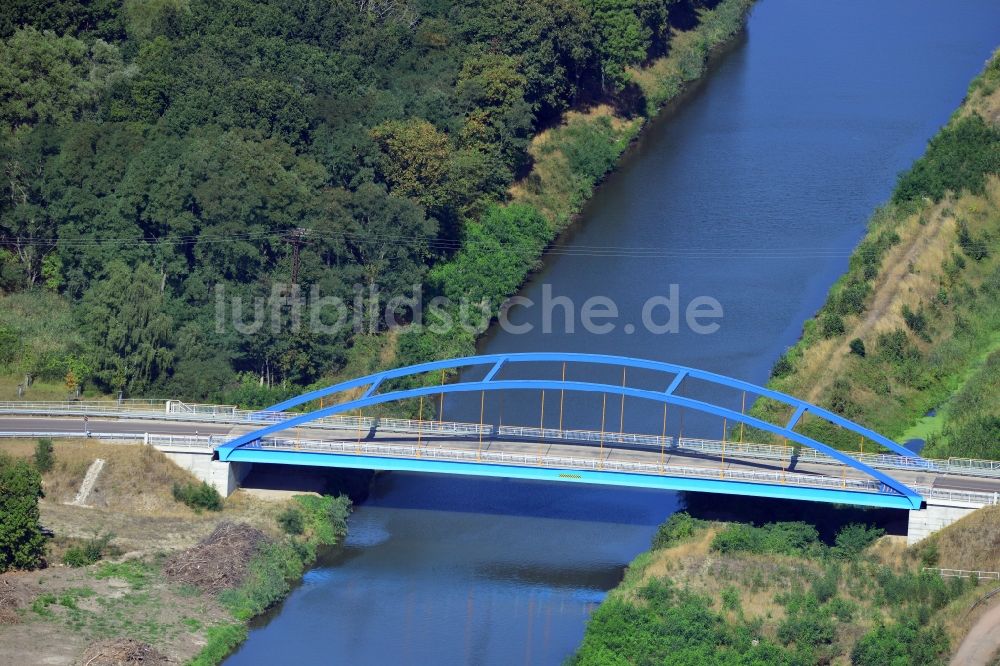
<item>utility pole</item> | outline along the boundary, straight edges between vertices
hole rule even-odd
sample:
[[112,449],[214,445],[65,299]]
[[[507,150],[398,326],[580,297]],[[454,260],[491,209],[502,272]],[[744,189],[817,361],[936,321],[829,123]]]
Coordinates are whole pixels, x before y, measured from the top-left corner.
[[308,233],[308,229],[298,227],[287,234],[286,240],[292,245],[292,263],[291,280],[292,284],[297,284],[300,265],[300,248]]

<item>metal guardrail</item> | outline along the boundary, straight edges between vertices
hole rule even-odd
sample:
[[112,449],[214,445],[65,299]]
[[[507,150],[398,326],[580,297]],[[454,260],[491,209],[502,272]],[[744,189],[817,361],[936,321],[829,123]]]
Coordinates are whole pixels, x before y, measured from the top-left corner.
[[0,439],[20,438],[87,439],[113,443],[143,443],[161,447],[184,447],[212,449],[223,440],[211,436],[199,435],[173,435],[169,434],[84,432],[80,431],[64,432],[52,432],[0,431]]
[[938,573],[941,577],[975,578],[982,580],[1000,580],[1000,572],[992,571],[982,571],[925,567],[921,570]]

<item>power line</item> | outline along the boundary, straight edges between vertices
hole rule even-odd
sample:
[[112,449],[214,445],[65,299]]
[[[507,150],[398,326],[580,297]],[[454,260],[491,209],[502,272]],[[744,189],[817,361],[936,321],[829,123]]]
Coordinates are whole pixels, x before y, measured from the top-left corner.
[[[851,256],[854,250],[847,248],[821,247],[736,247],[728,246],[661,247],[572,244],[563,246],[557,243],[545,249],[545,255],[603,258],[679,258],[784,259],[845,258]],[[238,243],[271,240],[284,243],[289,242],[289,232],[284,230],[234,233],[223,235],[204,234],[183,236],[151,237],[29,239],[23,240],[5,240],[9,244],[21,246],[79,248],[111,245],[136,247],[140,246]],[[457,251],[464,246],[460,240],[393,234],[352,232],[348,231],[324,232],[297,228],[293,233],[308,234],[312,239],[353,240],[357,242],[391,242],[403,245],[425,246],[432,250]],[[538,252],[535,248],[522,248],[513,243],[497,241],[497,245],[504,251],[522,253],[533,256]]]

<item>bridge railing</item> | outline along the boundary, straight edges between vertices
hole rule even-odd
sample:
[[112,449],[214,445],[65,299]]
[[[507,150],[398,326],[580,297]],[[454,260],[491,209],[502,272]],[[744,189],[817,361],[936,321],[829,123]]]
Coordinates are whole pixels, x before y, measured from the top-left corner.
[[[307,428],[368,432],[382,431],[415,434],[419,433],[461,436],[497,436],[502,438],[608,444],[685,450],[718,456],[749,457],[762,460],[787,461],[793,458],[802,462],[838,465],[842,463],[820,452],[806,447],[738,442],[640,434],[503,425],[496,428],[486,424],[381,418],[347,415],[327,417],[311,422]],[[239,424],[270,424],[293,418],[297,413],[243,410],[231,405],[192,404],[174,400],[138,400],[96,401],[35,402],[13,401],[0,402],[0,414],[71,416],[105,416],[115,418],[140,418]],[[1000,461],[959,458],[938,459],[912,458],[890,454],[845,452],[848,456],[875,468],[905,470],[924,470],[947,474],[1000,478]]]
[[219,416],[233,416],[244,410],[238,410],[235,405],[222,405],[208,404],[186,403],[176,400],[167,400],[165,409],[168,414],[198,415]]
[[426,434],[439,434],[461,436],[476,436],[480,435],[491,436],[494,428],[489,424],[480,424],[470,423],[386,418],[379,418],[375,427],[379,431],[413,434],[419,433]]
[[557,440],[574,442],[620,444],[643,446],[671,446],[674,438],[630,433],[606,432],[583,430],[540,428],[507,425],[497,427],[497,436],[501,438],[512,438],[534,440],[540,439],[548,441]]
[[[784,445],[764,444],[689,438],[681,438],[678,444],[679,448],[715,455],[724,453],[735,456],[747,456],[759,459],[780,460],[788,461],[794,459],[799,461],[823,464],[841,464],[839,461],[821,452],[803,447],[798,448]],[[937,470],[945,461],[917,458],[908,458],[892,454],[868,454],[844,451],[843,454],[874,467],[913,470]],[[1000,475],[1000,466],[996,470]]]
[[1000,504],[1000,492],[987,492],[956,490],[926,486],[914,485],[910,487],[925,498],[947,503],[953,503],[970,506],[983,506]]
[[276,450],[317,452],[335,454],[438,460],[579,470],[606,471],[663,476],[675,476],[780,485],[787,485],[877,493],[885,492],[882,484],[872,480],[853,478],[839,478],[808,474],[772,472],[759,470],[721,469],[590,458],[465,449],[455,449],[433,446],[423,447],[415,445],[385,444],[366,441],[361,442],[273,439],[263,439],[251,447]]
[[947,460],[948,465],[956,469],[960,469],[969,474],[1000,475],[1000,461],[950,457]]

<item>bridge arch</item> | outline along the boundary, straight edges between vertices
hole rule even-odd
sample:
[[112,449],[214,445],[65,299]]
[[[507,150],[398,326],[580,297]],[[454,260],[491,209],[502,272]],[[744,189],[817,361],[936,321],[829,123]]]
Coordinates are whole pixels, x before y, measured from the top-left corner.
[[[279,412],[348,390],[367,387],[360,397],[297,415],[237,437],[220,445],[215,452],[219,460],[226,461],[234,450],[277,432],[305,425],[312,421],[380,404],[433,395],[469,392],[515,390],[562,390],[574,392],[611,394],[669,404],[721,417],[772,433],[822,453],[879,481],[887,491],[906,498],[918,509],[922,499],[918,493],[899,481],[830,446],[794,431],[795,426],[804,414],[809,413],[869,439],[902,456],[921,461],[919,456],[880,434],[832,412],[789,395],[751,383],[698,369],[664,362],[610,355],[538,352],[484,355],[436,361],[375,373],[309,392],[274,405],[261,412]],[[660,391],[597,382],[542,379],[498,379],[499,372],[510,364],[557,362],[646,369],[664,373],[671,378],[665,389]],[[674,393],[682,382],[689,378],[771,399],[793,408],[793,417],[784,425],[774,424],[738,411]],[[422,386],[379,393],[379,388],[387,381],[439,370],[455,370],[477,366],[490,366],[483,379],[463,381],[437,386]]]

